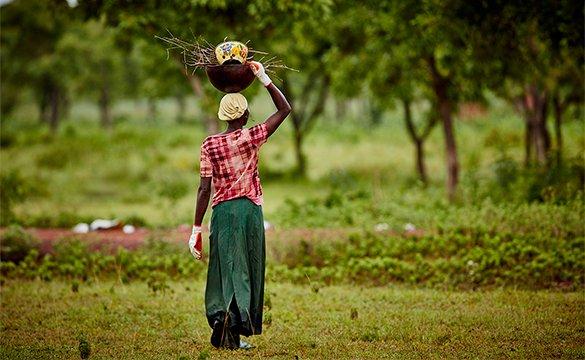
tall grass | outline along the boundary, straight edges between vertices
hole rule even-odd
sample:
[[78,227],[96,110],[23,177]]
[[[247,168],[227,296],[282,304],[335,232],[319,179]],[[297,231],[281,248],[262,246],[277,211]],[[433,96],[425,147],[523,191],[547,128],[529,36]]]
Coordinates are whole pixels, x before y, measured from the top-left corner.
[[[10,139],[0,151],[2,177],[17,170],[25,183],[48,189],[42,196],[31,197],[14,206],[14,212],[20,220],[64,212],[77,213],[84,217],[114,217],[139,216],[152,226],[173,226],[191,221],[198,178],[199,145],[205,136],[204,129],[197,121],[196,103],[191,102],[188,112],[191,121],[184,124],[174,124],[172,101],[161,103],[161,118],[155,123],[147,122],[140,103],[122,102],[116,108],[119,120],[111,133],[98,127],[96,110],[85,102],[73,107],[70,119],[64,122],[59,133],[53,137],[33,122],[34,116],[30,109],[17,115],[29,117],[4,120],[2,124],[3,137]],[[336,119],[330,110],[307,137],[304,149],[309,161],[308,179],[302,180],[287,175],[295,166],[291,127],[289,121],[272,136],[261,152],[261,172],[265,193],[265,214],[268,221],[279,222],[282,206],[290,200],[302,203],[305,199],[327,196],[333,189],[341,194],[363,190],[372,194],[372,203],[383,201],[400,204],[405,207],[419,207],[422,200],[445,207],[444,181],[445,177],[442,135],[439,126],[433,131],[425,147],[430,184],[425,189],[417,182],[414,170],[414,150],[405,132],[401,113],[397,111],[386,112],[380,125],[372,126],[357,106],[343,119]],[[520,164],[522,157],[523,124],[521,119],[506,106],[496,103],[488,114],[480,118],[457,121],[456,130],[462,172],[460,193],[462,202],[477,202],[496,193],[518,195],[516,201],[523,202],[527,198],[514,188],[490,187],[498,175],[495,167],[509,163]],[[585,148],[582,122],[568,119],[564,127],[566,157],[578,165]],[[268,98],[260,97],[252,106],[252,117],[258,123],[272,111]],[[169,217],[170,207],[176,215]],[[182,191],[167,191],[167,187]]]

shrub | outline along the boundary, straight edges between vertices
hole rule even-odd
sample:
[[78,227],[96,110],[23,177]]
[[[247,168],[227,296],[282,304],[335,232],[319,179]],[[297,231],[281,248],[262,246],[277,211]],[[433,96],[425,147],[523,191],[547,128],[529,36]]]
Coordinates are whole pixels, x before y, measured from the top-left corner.
[[161,272],[172,278],[190,277],[194,279],[203,275],[205,266],[202,262],[196,261],[190,255],[184,246],[160,240],[150,239],[141,247],[133,251],[129,251],[121,247],[114,251],[109,248],[93,248],[87,243],[75,238],[62,238],[54,244],[52,253],[39,256],[39,252],[33,249],[20,263],[9,261],[3,261],[1,268],[3,274],[8,277],[37,278],[47,281],[56,278],[79,279],[86,281],[93,278],[106,277],[115,277],[124,282],[137,279],[146,281],[150,280],[157,290],[163,290],[162,280],[156,272]]
[[17,204],[22,202],[28,198],[46,193],[45,184],[39,180],[35,181],[26,178],[17,170],[12,170],[7,172],[3,172],[0,176],[0,195],[1,199],[0,204],[0,225],[6,226],[17,221],[13,208]]
[[81,215],[80,214],[68,211],[61,211],[63,212],[49,213],[45,213],[34,215],[30,215],[20,221],[21,224],[28,227],[53,228],[69,228],[79,223],[91,223],[94,219],[93,217]]
[[69,164],[77,163],[80,158],[80,153],[74,149],[71,148],[64,143],[58,143],[50,147],[42,153],[37,156],[37,166],[52,169],[62,169]]
[[30,254],[33,249],[37,249],[39,246],[39,241],[33,236],[25,231],[20,226],[14,225],[8,228],[0,237],[0,250],[2,261],[9,261],[18,264]]

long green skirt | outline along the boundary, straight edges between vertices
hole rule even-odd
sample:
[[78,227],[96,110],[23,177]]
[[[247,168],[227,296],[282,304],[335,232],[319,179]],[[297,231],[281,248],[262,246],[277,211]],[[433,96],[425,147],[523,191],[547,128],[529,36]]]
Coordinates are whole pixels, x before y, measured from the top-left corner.
[[232,329],[245,336],[262,334],[262,321],[264,290],[265,262],[265,240],[262,208],[246,198],[238,198],[220,203],[213,208],[210,233],[210,251],[205,298],[206,316],[212,328],[215,321],[222,321]]

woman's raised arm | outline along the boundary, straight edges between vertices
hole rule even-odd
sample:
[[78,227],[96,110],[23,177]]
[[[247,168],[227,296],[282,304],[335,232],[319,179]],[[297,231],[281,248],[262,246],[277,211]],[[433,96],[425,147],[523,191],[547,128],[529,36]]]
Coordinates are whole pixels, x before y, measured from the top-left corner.
[[277,111],[269,117],[265,122],[267,128],[268,136],[272,135],[284,120],[290,113],[292,109],[286,98],[282,93],[272,82],[266,73],[261,63],[252,61],[250,65],[254,73],[267,89],[277,109]]

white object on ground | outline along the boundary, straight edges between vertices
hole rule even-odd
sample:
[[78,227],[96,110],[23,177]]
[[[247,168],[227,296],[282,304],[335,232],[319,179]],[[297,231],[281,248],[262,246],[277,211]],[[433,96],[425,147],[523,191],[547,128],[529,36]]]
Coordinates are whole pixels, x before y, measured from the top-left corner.
[[88,233],[90,229],[89,225],[86,223],[79,223],[75,225],[72,230],[75,233]]
[[381,232],[389,230],[390,227],[389,224],[385,223],[379,223],[374,226],[374,230],[377,232]]
[[135,232],[136,230],[134,226],[128,224],[123,226],[123,229],[122,229],[125,234],[131,234]]
[[405,223],[404,229],[405,231],[410,232],[415,231],[416,229],[415,225],[411,223],[407,223],[406,225]]
[[264,229],[266,230],[270,230],[274,228],[274,226],[270,223],[268,221],[264,221]]
[[90,230],[93,231],[101,229],[108,229],[116,226],[119,224],[119,220],[115,219],[114,220],[100,219],[95,219],[90,225]]

